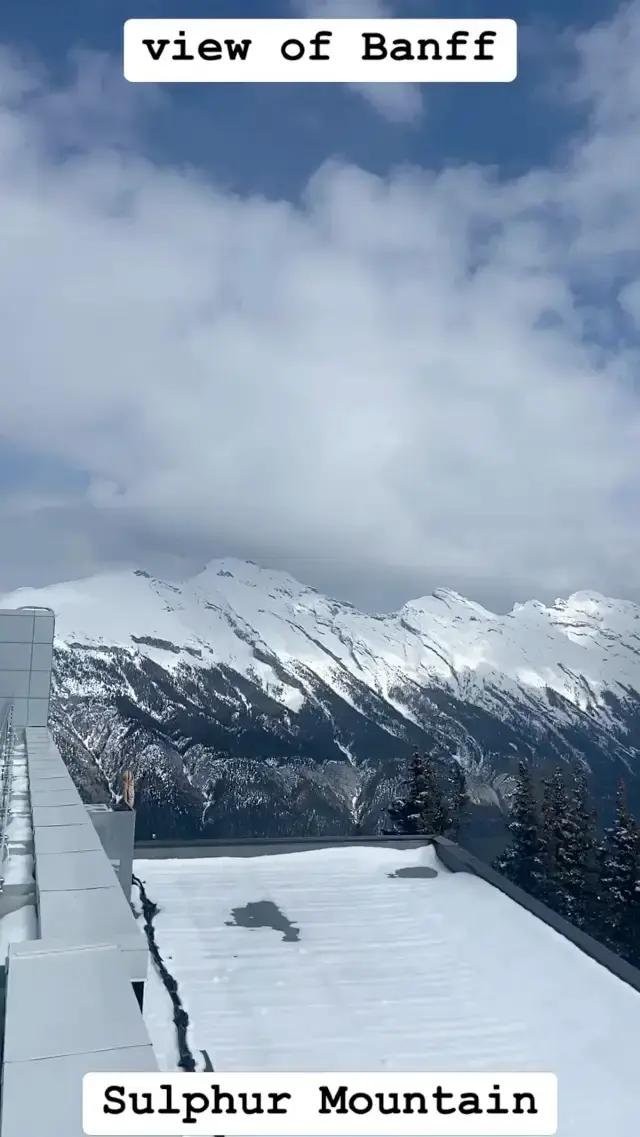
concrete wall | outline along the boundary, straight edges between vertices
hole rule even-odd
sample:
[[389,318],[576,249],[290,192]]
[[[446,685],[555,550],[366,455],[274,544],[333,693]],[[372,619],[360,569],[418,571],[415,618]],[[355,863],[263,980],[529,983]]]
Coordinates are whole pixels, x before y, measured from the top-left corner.
[[[3,1137],[82,1137],[81,1096],[82,1075],[90,1071],[156,1071],[157,1064],[141,1012],[143,988],[147,977],[149,949],[93,825],[47,727],[30,727],[14,732],[13,772],[21,787],[27,781],[38,910],[31,941],[9,943],[5,967],[0,964],[0,1009],[1,1059],[0,1132]],[[133,821],[131,817],[119,824],[122,834]]]
[[0,704],[9,700],[13,705],[13,726],[18,728],[27,726],[46,727],[48,719],[55,615],[49,609],[2,609],[0,613]]
[[389,835],[344,837],[336,836],[306,838],[288,837],[273,838],[199,839],[186,842],[178,840],[152,841],[140,841],[135,844],[136,859],[167,859],[242,856],[250,857],[299,852],[335,847],[368,846],[391,848],[418,848],[431,843],[431,838],[419,836]]
[[148,944],[136,921],[96,829],[48,730],[44,728],[27,728],[25,733],[32,816],[39,931],[42,941],[63,941],[74,944],[116,944],[120,948],[131,982],[145,982],[148,966]]
[[10,944],[6,976],[6,1000],[0,1131],[3,1137],[82,1137],[82,1078],[85,1073],[96,1071],[156,1072],[158,1067],[146,1027],[120,952],[115,945],[34,941]]
[[135,821],[135,812],[129,808],[113,810],[102,806],[93,806],[88,805],[86,809],[91,818],[104,850],[108,857],[124,892],[128,900],[130,900],[133,868]]
[[495,870],[453,842],[443,837],[437,837],[432,839],[439,859],[449,871],[471,873],[497,889],[570,941],[592,959],[639,992],[640,988],[640,971],[583,931],[575,926],[541,902],[530,896]]

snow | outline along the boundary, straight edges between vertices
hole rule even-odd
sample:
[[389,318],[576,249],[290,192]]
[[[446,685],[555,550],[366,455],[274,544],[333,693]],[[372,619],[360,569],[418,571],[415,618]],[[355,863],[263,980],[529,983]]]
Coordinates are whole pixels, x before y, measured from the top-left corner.
[[36,909],[35,905],[27,904],[14,911],[0,917],[0,965],[4,965],[7,957],[9,944],[38,939],[38,925]]
[[[144,997],[144,1016],[148,1032],[153,1041],[155,1054],[159,1069],[163,1071],[177,1070],[179,1057],[177,1049],[172,1004],[157,972],[150,962]],[[171,968],[171,960],[167,965]]]
[[0,867],[0,873],[5,887],[16,886],[34,886],[34,860],[31,854],[10,850],[5,856]]
[[[191,1020],[191,1048],[207,1050],[216,1069],[227,1072],[307,1070],[555,1072],[559,1079],[560,1114],[559,1137],[634,1137],[637,1132],[637,1025],[640,1020],[640,995],[505,896],[473,875],[448,873],[429,849],[408,851],[354,847],[264,856],[138,861],[135,869],[160,909],[155,921],[158,943]],[[299,930],[299,940],[267,927],[233,927],[232,909],[268,900]],[[166,995],[157,982],[151,982],[145,998],[145,1016],[154,1047],[166,1058],[172,1047]],[[393,877],[398,868],[436,868],[437,877]]]
[[11,816],[8,822],[6,832],[7,841],[10,845],[14,843],[19,844],[25,843],[31,841],[33,837],[33,832],[31,823],[30,814],[26,814]]
[[302,708],[311,673],[348,700],[347,680],[352,676],[395,705],[392,692],[404,684],[446,683],[468,699],[472,689],[527,690],[543,698],[545,686],[552,688],[581,709],[607,716],[603,695],[608,688],[623,696],[629,687],[640,691],[640,607],[629,602],[608,599],[596,593],[579,592],[548,607],[536,600],[514,606],[512,613],[500,616],[446,588],[405,605],[399,612],[383,616],[367,615],[304,586],[285,573],[262,569],[248,562],[228,559],[213,561],[202,573],[180,584],[160,581],[142,572],[112,572],[43,589],[22,589],[0,599],[0,608],[38,603],[55,610],[58,647],[79,642],[99,653],[119,646],[134,655],[149,657],[168,670],[222,664],[243,675],[255,675],[272,697],[295,713]]

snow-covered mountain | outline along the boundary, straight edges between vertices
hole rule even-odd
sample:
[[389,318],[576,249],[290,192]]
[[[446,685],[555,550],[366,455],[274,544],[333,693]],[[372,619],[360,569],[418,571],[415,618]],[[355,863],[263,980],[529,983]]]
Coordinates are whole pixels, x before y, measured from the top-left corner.
[[0,607],[35,604],[53,607],[57,617],[53,725],[60,747],[87,796],[94,798],[117,786],[123,768],[135,769],[140,836],[299,834],[377,828],[408,752],[417,745],[458,760],[465,771],[471,800],[498,807],[520,754],[540,761],[588,761],[599,793],[608,798],[622,772],[630,782],[633,796],[640,797],[640,606],[583,591],[548,607],[536,601],[516,606],[508,615],[496,615],[453,592],[442,589],[389,615],[367,615],[302,585],[287,574],[265,570],[247,561],[213,561],[201,574],[181,584],[159,581],[143,571],[112,573],[41,589],[23,589],[0,599]]

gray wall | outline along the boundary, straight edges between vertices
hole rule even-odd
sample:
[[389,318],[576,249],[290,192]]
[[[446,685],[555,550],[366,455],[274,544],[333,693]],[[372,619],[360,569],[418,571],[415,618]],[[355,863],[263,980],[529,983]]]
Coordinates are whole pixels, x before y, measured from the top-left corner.
[[309,838],[281,837],[276,838],[196,839],[191,841],[173,840],[135,842],[136,859],[168,859],[242,856],[251,857],[272,855],[276,853],[294,853],[334,847],[369,846],[389,848],[419,848],[432,843],[432,839],[426,836],[386,835],[348,837],[334,836]]
[[48,722],[54,628],[55,621],[53,611],[46,609],[21,609],[11,610],[1,609],[0,614],[0,705],[7,700],[13,704],[13,727],[46,727]]
[[128,900],[130,899],[133,868],[135,821],[135,812],[130,809],[119,809],[115,810],[88,805],[86,807],[103,846]]
[[432,839],[439,859],[451,872],[468,872],[478,877],[497,889],[570,941],[591,958],[635,989],[640,993],[640,971],[583,931],[575,926],[541,902],[530,896],[495,870],[453,842],[443,837],[437,837]]

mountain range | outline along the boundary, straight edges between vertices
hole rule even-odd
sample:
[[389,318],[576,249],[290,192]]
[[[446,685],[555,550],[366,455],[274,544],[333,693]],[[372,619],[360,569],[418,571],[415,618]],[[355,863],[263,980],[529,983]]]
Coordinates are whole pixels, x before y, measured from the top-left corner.
[[519,757],[528,757],[541,769],[560,762],[588,764],[597,797],[609,802],[621,776],[640,807],[640,606],[583,591],[548,606],[531,600],[500,616],[446,588],[410,602],[392,614],[366,614],[303,585],[285,573],[263,569],[250,562],[227,559],[211,562],[202,573],[180,583],[158,580],[145,571],[114,572],[40,589],[21,589],[0,599],[0,606],[45,605],[56,613],[51,729],[86,801],[109,801],[119,790],[124,769],[135,773],[138,839],[336,834],[379,831],[411,750],[421,747],[436,755],[444,771],[455,761],[464,772],[468,799],[467,822],[477,831],[505,813]]

